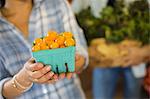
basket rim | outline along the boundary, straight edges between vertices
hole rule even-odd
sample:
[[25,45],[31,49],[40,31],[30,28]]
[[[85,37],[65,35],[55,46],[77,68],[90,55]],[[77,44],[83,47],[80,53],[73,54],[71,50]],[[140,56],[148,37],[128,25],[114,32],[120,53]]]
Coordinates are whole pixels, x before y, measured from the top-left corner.
[[69,46],[71,47],[62,48],[54,49],[42,50],[34,52],[32,52],[32,56],[36,55],[34,54],[40,54],[38,55],[42,54],[46,53],[44,54],[49,53],[57,53],[55,52],[60,53],[67,52],[69,50],[75,50],[75,46]]

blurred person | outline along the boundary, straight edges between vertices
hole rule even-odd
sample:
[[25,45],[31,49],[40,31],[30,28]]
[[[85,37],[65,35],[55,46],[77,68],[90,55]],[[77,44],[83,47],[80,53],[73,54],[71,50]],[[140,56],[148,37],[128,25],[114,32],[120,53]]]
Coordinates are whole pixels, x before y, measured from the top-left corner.
[[[95,68],[93,72],[93,95],[94,99],[113,99],[116,94],[116,89],[119,78],[124,78],[123,81],[123,90],[124,88],[123,98],[128,99],[140,99],[141,97],[141,90],[143,79],[145,74],[145,70],[143,74],[141,72],[138,72],[140,76],[141,77],[136,77],[135,73],[133,71],[134,66],[138,67],[142,67],[143,71],[145,68],[145,63],[143,63],[143,57],[147,56],[149,54],[147,54],[148,52],[143,51],[145,50],[141,51],[141,49],[135,48],[134,49],[134,50],[130,51],[129,56],[125,57],[124,56],[124,60],[119,60],[118,58],[118,61],[126,61],[125,66],[122,67],[116,66],[113,68],[109,68],[109,65],[108,68],[100,68],[102,66],[96,66],[99,67],[99,68]],[[113,6],[115,1],[116,0],[108,0],[110,1],[106,4],[112,6]],[[129,0],[125,0],[127,5],[129,4]],[[140,51],[142,53],[136,53]],[[131,0],[133,1],[135,0]],[[142,74],[142,76],[140,75]]]
[[141,89],[142,85],[143,77],[136,77],[133,72],[132,69],[133,66],[140,66],[140,65],[142,62],[143,57],[143,53],[137,54],[136,52],[140,49],[138,49],[128,53],[131,54],[127,57],[125,57],[126,62],[125,66],[121,67],[107,68],[98,68],[94,69],[93,74],[93,91],[94,99],[113,99],[116,93],[116,89],[117,83],[119,79],[120,78],[124,78],[123,81],[123,87],[124,91],[123,98],[128,99],[140,99],[141,95]]
[[80,82],[78,76],[74,73],[63,73],[59,75],[55,74],[51,70],[51,66],[45,66],[41,63],[35,63],[35,60],[31,58],[31,53],[30,48],[31,50],[32,43],[35,38],[44,36],[50,30],[55,30],[60,33],[61,32],[68,31],[73,32],[76,40],[76,55],[75,60],[76,66],[75,68],[77,73],[87,66],[88,60],[88,55],[86,49],[86,44],[84,36],[82,31],[78,25],[71,10],[69,5],[66,0],[0,0],[0,46],[0,99],[8,98],[23,99],[84,99],[85,97],[81,87]]

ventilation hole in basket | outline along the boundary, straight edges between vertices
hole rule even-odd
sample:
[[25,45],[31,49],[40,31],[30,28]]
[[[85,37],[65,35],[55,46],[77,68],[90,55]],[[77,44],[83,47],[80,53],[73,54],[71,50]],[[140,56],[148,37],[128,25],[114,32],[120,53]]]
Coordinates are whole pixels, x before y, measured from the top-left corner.
[[65,63],[66,71],[66,72],[70,71],[68,69],[68,65],[69,64]]
[[56,73],[59,74],[58,65],[56,65]]

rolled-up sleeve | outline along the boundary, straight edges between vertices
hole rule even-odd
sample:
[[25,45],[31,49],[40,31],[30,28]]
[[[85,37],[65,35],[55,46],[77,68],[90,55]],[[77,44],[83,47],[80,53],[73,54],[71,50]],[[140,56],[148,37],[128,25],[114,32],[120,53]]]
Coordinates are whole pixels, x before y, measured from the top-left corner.
[[86,58],[84,59],[86,59],[84,68],[86,68],[88,66],[89,60],[87,48],[87,45],[83,31],[79,26],[77,23],[76,19],[69,4],[64,0],[61,0],[65,2],[64,5],[65,3],[64,9],[62,10],[66,10],[63,12],[65,13],[64,16],[64,25],[65,31],[71,31],[73,33],[76,40],[76,52],[80,54]]
[[0,99],[4,99],[3,94],[2,96],[2,91],[4,83],[12,78],[9,74],[7,70],[5,69],[4,64],[0,59]]

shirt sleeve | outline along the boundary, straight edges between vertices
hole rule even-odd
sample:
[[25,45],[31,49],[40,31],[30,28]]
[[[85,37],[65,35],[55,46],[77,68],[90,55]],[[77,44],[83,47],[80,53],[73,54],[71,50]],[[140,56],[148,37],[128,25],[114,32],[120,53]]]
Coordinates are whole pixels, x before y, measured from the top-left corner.
[[1,58],[0,60],[0,99],[4,99],[3,95],[2,94],[2,90],[4,83],[12,78],[8,72],[5,68],[4,66],[4,62],[2,62]]
[[86,59],[84,68],[86,68],[88,66],[89,60],[87,49],[87,45],[84,34],[83,35],[83,30],[81,29],[77,23],[76,19],[69,4],[66,0],[61,0],[64,1],[64,4],[63,8],[62,8],[65,14],[63,15],[64,23],[64,27],[65,31],[71,31],[74,35],[76,42],[76,52],[85,57],[85,59]]

